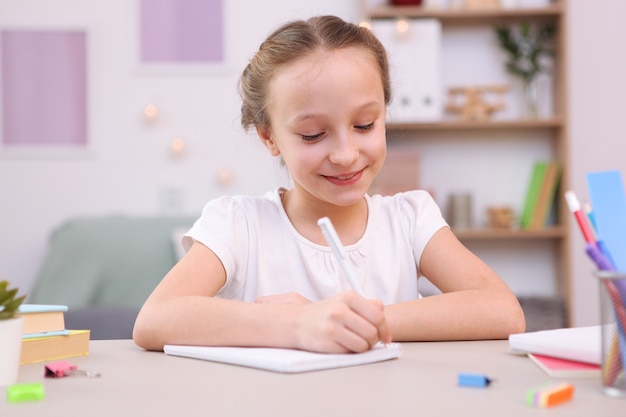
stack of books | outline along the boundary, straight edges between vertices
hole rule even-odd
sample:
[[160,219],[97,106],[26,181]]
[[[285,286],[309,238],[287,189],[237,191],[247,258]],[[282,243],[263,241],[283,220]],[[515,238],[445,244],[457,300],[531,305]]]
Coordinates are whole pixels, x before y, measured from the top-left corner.
[[69,330],[65,328],[65,312],[69,309],[65,305],[21,304],[18,315],[24,319],[20,364],[24,364],[45,361],[51,361],[70,357],[86,355],[89,353],[90,330]]

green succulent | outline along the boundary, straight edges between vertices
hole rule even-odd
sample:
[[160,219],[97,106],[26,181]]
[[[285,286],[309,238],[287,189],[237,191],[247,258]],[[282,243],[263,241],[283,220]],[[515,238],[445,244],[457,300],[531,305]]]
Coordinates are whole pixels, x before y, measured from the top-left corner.
[[499,45],[507,54],[508,58],[506,64],[506,68],[509,73],[520,78],[526,83],[531,82],[543,69],[540,58],[545,55],[553,55],[553,40],[556,30],[556,25],[549,23],[540,26],[532,25],[525,22],[516,27],[496,27],[495,32]]
[[18,288],[9,289],[9,281],[0,281],[0,320],[5,320],[14,317],[19,307],[22,303],[27,296],[23,296],[17,297]]

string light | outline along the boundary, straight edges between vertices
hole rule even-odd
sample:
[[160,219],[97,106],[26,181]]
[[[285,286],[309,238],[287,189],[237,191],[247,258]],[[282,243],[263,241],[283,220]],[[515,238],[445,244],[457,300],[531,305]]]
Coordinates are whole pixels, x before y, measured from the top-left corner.
[[183,157],[185,152],[186,144],[183,138],[179,137],[176,137],[171,140],[170,145],[170,149],[171,155],[175,158],[181,158]]
[[218,169],[217,174],[217,180],[220,185],[225,186],[231,185],[234,179],[234,175],[231,169],[227,167],[223,166]]
[[154,122],[156,119],[158,112],[158,111],[157,107],[153,104],[150,103],[145,106],[143,111],[144,117],[147,122]]
[[409,23],[406,19],[402,18],[396,20],[396,30],[399,35],[406,35],[409,31]]

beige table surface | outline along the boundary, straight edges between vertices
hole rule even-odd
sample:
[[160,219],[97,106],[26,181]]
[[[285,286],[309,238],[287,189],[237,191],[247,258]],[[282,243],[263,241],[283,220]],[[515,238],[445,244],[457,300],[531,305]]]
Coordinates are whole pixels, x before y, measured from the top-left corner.
[[[535,409],[524,404],[527,389],[552,380],[526,357],[511,352],[507,341],[403,343],[403,355],[399,359],[373,364],[299,374],[282,374],[192,359],[167,356],[163,353],[142,351],[129,340],[91,341],[89,356],[67,359],[81,369],[101,372],[102,376],[97,379],[75,376],[56,379],[43,378],[44,363],[24,365],[20,369],[19,382],[44,382],[46,399],[39,402],[12,404],[0,398],[0,416],[82,416],[293,416],[544,416],[626,417],[626,399],[607,397],[602,393],[599,378],[569,379],[576,389],[573,401],[548,409]],[[488,388],[466,388],[456,386],[459,372],[482,373],[495,380]]]

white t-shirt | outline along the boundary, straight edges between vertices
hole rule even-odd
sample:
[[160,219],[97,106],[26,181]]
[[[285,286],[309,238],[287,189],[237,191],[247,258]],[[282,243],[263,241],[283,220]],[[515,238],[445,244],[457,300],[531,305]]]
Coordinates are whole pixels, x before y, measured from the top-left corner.
[[[204,208],[202,214],[182,240],[187,251],[195,240],[210,248],[220,259],[226,271],[226,283],[218,292],[217,297],[252,302],[259,296],[296,292],[313,301],[330,297],[349,287],[330,247],[313,243],[298,233],[291,223],[282,205],[280,196],[281,190],[277,189],[261,197],[239,196],[222,197],[211,201]],[[438,206],[427,192],[418,190],[387,196],[365,196],[368,207],[368,219],[365,232],[359,241],[345,247],[348,261],[368,298],[377,298],[387,305],[418,298],[418,264],[426,244],[436,231],[447,225]]]

